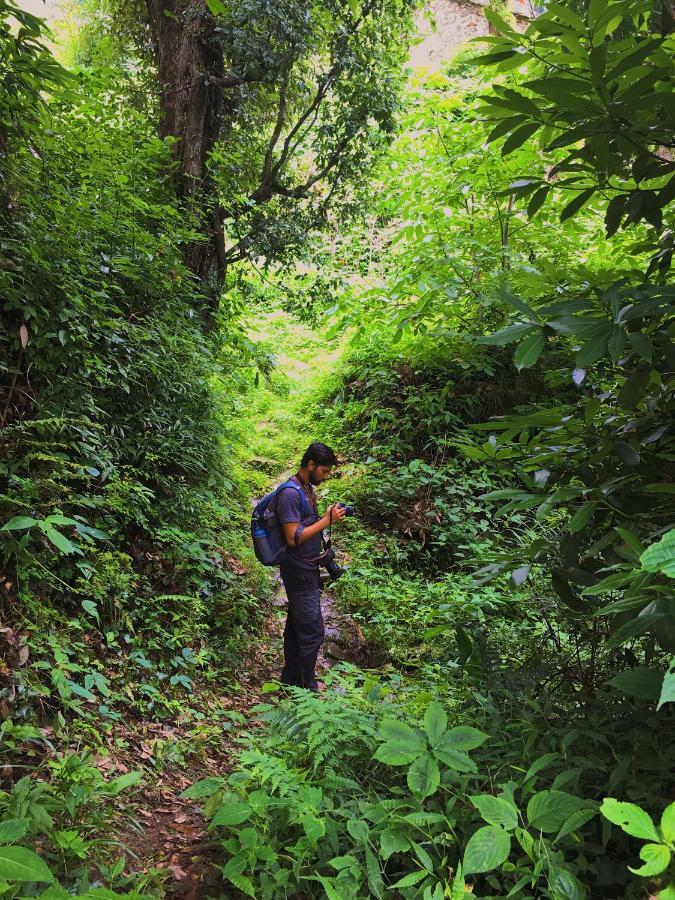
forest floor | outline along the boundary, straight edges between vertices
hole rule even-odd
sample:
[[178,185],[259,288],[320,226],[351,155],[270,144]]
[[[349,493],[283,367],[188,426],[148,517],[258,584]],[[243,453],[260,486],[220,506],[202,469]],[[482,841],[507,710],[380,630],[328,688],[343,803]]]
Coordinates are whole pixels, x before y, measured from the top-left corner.
[[[213,846],[202,811],[203,802],[185,799],[181,795],[186,788],[203,778],[223,775],[231,771],[238,749],[236,741],[239,730],[247,730],[261,723],[256,717],[256,705],[270,702],[271,693],[263,691],[263,685],[278,678],[283,660],[283,631],[287,599],[280,583],[274,601],[266,615],[264,628],[258,640],[245,651],[238,679],[239,692],[202,699],[203,707],[220,706],[239,712],[245,720],[240,729],[223,732],[222,745],[190,760],[185,767],[168,768],[152,778],[139,796],[138,825],[117,838],[131,850],[130,863],[134,870],[166,879],[162,885],[167,897],[181,897],[187,900],[217,896],[228,897],[233,889],[220,880],[217,865],[221,860],[217,847]],[[123,755],[109,758],[108,766],[116,775],[147,766],[147,757],[151,755],[153,738],[161,737],[188,744],[193,740],[189,727],[162,722],[142,721],[135,731],[127,728],[124,736],[130,747]],[[327,640],[319,655],[317,673],[319,677],[330,668],[333,658],[325,648],[340,640],[341,620],[330,592],[323,592],[322,604]]]

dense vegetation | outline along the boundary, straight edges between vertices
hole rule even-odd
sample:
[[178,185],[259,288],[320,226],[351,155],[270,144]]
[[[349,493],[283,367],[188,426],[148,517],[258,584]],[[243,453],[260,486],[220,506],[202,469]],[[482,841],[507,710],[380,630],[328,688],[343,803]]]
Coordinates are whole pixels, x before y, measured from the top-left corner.
[[[274,586],[246,543],[250,503],[289,466],[310,433],[337,446],[344,462],[323,499],[354,501],[359,514],[337,537],[350,571],[332,590],[368,641],[370,666],[336,665],[321,696],[262,685],[271,702],[255,705],[227,771],[197,780],[182,796],[203,804],[224,882],[218,896],[337,898],[553,898],[675,897],[675,757],[674,300],[672,277],[675,124],[671,99],[675,34],[670,4],[649,0],[553,2],[522,32],[499,2],[485,8],[494,33],[460,53],[443,73],[404,75],[412,6],[403,2],[229,3],[82,4],[80,26],[58,64],[40,20],[0,0],[0,404],[2,569],[0,573],[0,894],[14,896],[162,896],[164,874],[140,870],[121,836],[132,821],[142,770],[105,778],[95,754],[124,743],[124,729],[150,721],[181,721],[189,739],[154,745],[153,765],[186,766],[245,720],[222,701],[237,694],[244,649],[260,641]],[[193,99],[177,105],[172,83]]]

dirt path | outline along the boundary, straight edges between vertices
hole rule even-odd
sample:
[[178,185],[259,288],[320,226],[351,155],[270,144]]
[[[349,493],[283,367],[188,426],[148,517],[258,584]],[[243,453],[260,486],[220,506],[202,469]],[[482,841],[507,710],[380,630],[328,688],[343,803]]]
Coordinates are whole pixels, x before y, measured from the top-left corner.
[[[136,823],[124,827],[123,833],[116,836],[128,849],[127,856],[130,870],[152,874],[162,881],[166,896],[197,900],[202,898],[235,896],[220,879],[216,866],[223,861],[220,851],[211,844],[211,838],[201,811],[202,802],[183,799],[180,795],[191,784],[210,775],[222,775],[232,770],[237,748],[232,739],[238,730],[237,724],[223,733],[222,743],[215,752],[211,746],[199,756],[191,756],[185,766],[164,762],[159,772],[155,769],[157,748],[167,741],[177,746],[194,746],[193,722],[183,723],[179,720],[172,723],[147,721],[139,722],[134,726],[119,726],[111,742],[112,747],[119,738],[126,746],[124,750],[98,759],[97,766],[112,776],[141,768],[146,772],[146,786],[137,797]],[[201,709],[226,708],[245,717],[249,725],[255,722],[253,707],[262,702],[269,702],[270,695],[262,692],[263,683],[278,678],[283,660],[283,632],[287,601],[281,582],[267,615],[263,632],[258,640],[246,650],[238,680],[241,689],[236,693],[202,698]],[[331,667],[336,658],[347,658],[344,649],[352,639],[351,630],[344,627],[348,620],[337,612],[333,595],[329,590],[322,593],[322,607],[326,629],[326,640],[320,652],[317,664],[318,678]]]

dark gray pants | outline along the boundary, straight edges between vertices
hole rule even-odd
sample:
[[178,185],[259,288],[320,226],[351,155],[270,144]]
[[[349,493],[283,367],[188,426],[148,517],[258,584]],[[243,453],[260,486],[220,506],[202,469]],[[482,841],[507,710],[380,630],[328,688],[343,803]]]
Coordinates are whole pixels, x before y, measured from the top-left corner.
[[318,653],[325,636],[325,631],[320,601],[321,589],[318,566],[313,570],[304,569],[288,564],[282,564],[280,571],[288,599],[288,611],[284,634],[284,665],[281,677],[282,684],[295,685],[314,691],[318,691],[315,670]]

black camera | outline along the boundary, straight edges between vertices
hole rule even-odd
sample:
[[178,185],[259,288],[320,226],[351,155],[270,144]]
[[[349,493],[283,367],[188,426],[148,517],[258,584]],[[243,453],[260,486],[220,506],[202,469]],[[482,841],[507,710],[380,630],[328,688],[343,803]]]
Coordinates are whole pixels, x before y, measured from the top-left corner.
[[321,565],[325,568],[328,575],[328,580],[335,581],[343,575],[345,571],[336,561],[335,556],[335,552],[332,546],[328,546],[321,560]]
[[341,508],[345,510],[345,516],[355,516],[356,514],[355,506],[347,504],[340,502],[336,505]]

